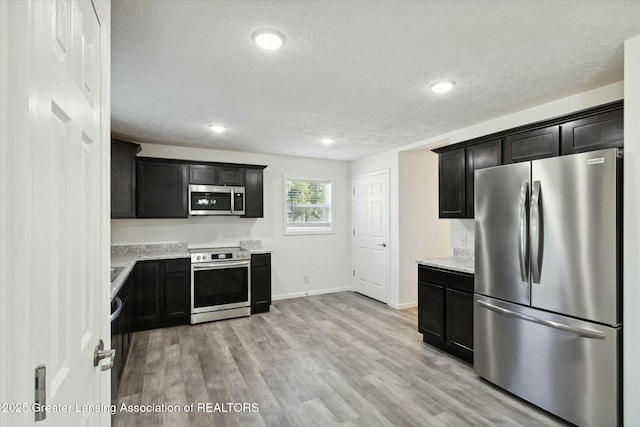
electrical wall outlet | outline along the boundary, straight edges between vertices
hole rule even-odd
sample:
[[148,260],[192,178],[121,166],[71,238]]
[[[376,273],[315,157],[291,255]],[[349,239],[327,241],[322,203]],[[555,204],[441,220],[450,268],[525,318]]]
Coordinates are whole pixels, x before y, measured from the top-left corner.
[[306,284],[310,283],[310,276],[306,275],[304,277],[304,283],[308,283]]
[[467,235],[461,235],[459,239],[459,246],[463,248],[466,248],[467,246]]

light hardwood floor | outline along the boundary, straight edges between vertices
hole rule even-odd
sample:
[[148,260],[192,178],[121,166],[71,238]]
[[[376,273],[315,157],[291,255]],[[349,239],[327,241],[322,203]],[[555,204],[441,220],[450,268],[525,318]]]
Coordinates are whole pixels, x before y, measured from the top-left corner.
[[197,405],[192,413],[118,413],[113,420],[113,426],[373,426],[562,426],[560,421],[478,378],[470,366],[425,344],[417,330],[417,309],[398,311],[356,293],[344,292],[274,302],[269,313],[219,322],[154,330],[136,333],[119,391],[118,405],[165,404],[184,406],[191,403],[257,403],[259,412],[197,412]]

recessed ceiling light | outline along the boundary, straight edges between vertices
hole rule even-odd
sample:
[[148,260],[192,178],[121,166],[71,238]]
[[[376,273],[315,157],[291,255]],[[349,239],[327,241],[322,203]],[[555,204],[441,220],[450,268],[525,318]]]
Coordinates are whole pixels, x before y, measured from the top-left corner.
[[324,138],[319,141],[326,145],[332,144],[334,141],[334,139],[330,138]]
[[433,84],[429,87],[432,92],[437,93],[442,93],[450,91],[454,86],[455,86],[456,82],[452,80],[448,80],[450,81],[441,81]]
[[263,29],[255,31],[252,35],[252,40],[260,47],[266,50],[274,50],[279,48],[283,45],[285,40],[285,36],[280,32],[276,30],[268,29]]
[[227,127],[223,125],[222,125],[213,124],[209,126],[211,130],[217,133],[222,133],[226,131],[227,129]]

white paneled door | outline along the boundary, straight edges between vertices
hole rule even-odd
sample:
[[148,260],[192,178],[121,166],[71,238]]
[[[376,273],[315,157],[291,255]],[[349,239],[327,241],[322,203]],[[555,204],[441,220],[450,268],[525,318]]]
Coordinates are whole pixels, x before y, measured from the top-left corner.
[[[109,369],[94,365],[94,352],[101,338],[109,349],[108,240],[109,118],[108,95],[109,4],[104,2],[96,8],[91,0],[25,0],[5,3],[0,7],[2,90],[2,144],[3,203],[0,209],[3,238],[2,253],[2,337],[0,349],[0,402],[10,404],[0,414],[0,425],[73,426],[106,426],[110,424]],[[36,421],[35,371],[38,364],[46,367],[46,417],[40,422]]]
[[389,214],[388,201],[389,175],[387,171],[356,177],[353,182],[353,287],[355,291],[382,302],[388,303],[389,262]]

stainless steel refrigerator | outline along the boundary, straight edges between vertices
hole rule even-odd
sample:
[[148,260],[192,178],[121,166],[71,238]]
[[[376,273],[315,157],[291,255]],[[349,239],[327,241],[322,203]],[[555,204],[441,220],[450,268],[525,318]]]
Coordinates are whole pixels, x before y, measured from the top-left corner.
[[566,420],[581,426],[612,426],[621,424],[621,298],[622,156],[618,149],[608,149],[479,170],[475,172],[475,274],[474,317],[474,369],[479,376]]

